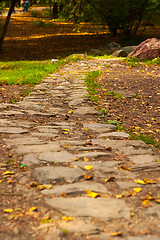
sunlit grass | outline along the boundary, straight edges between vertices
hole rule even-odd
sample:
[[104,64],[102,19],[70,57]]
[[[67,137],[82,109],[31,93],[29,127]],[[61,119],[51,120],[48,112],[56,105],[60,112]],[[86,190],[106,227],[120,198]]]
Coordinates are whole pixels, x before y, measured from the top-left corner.
[[41,82],[43,78],[49,74],[54,72],[59,69],[59,67],[64,63],[61,61],[56,62],[58,63],[53,63],[50,61],[40,62],[42,61],[16,61],[14,62],[0,62],[0,84],[16,85],[16,84],[20,85],[25,84],[29,84],[34,85]]

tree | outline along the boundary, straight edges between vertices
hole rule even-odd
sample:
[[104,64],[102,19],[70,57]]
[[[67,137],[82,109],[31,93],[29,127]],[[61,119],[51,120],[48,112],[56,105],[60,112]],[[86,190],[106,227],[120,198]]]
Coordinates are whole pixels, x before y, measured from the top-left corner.
[[11,16],[11,15],[14,10],[17,0],[11,0],[11,5],[9,10],[8,13],[5,23],[3,27],[3,28],[0,39],[0,53],[2,50],[2,46],[4,38],[5,37],[8,26]]

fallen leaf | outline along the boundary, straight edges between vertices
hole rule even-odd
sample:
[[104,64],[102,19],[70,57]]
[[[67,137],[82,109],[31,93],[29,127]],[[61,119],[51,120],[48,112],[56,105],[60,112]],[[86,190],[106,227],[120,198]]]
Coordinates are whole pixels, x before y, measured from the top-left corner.
[[116,197],[118,199],[122,198],[124,196],[121,194],[117,194]]
[[90,170],[94,167],[91,165],[86,165],[83,167],[87,170]]
[[38,183],[36,182],[34,182],[30,184],[30,187],[37,187],[38,185]]
[[120,165],[120,170],[130,171],[130,168],[123,165]]
[[6,213],[11,213],[15,210],[11,209],[4,209],[3,211]]
[[83,177],[85,180],[89,180],[93,178],[93,176],[88,175],[84,175],[84,177]]
[[44,185],[39,185],[36,187],[40,190],[47,189],[51,189],[52,188],[52,184],[42,184]]
[[3,178],[2,180],[1,178],[0,183],[3,182]]
[[84,156],[84,161],[87,162],[89,161],[89,159],[85,157]]
[[86,189],[87,195],[88,197],[95,198],[99,196],[101,195],[95,192],[89,191],[91,190]]
[[146,184],[155,184],[157,182],[151,179],[143,179]]
[[15,172],[6,171],[2,173],[4,174],[2,175],[13,175],[14,173]]
[[106,179],[105,178],[105,182],[109,182],[115,180],[115,178],[116,177],[112,176],[110,177]]
[[31,207],[29,210],[29,212],[37,211],[37,207]]
[[64,192],[60,194],[60,196],[67,197],[66,192],[65,194]]
[[155,199],[156,202],[160,203],[160,199]]
[[136,192],[141,192],[142,190],[142,188],[133,188],[133,191]]
[[140,184],[146,184],[143,180],[139,179],[133,181]]
[[62,220],[68,221],[72,221],[75,220],[75,217],[68,217],[64,216],[63,215]]
[[69,132],[69,129],[63,129],[63,131],[65,131]]
[[68,111],[68,115],[69,114],[73,113],[72,109],[71,111]]
[[120,232],[114,232],[109,234],[111,235],[109,236],[121,236],[123,234]]

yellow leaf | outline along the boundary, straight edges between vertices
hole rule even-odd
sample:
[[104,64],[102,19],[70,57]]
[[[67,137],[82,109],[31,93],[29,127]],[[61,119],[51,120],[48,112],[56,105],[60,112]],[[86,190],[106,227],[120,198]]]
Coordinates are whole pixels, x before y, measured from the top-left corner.
[[75,220],[75,217],[68,217],[64,216],[63,215],[62,220],[68,221],[72,221]]
[[88,197],[95,198],[101,195],[98,194],[98,193],[90,191],[91,190],[86,190],[87,194]]
[[91,165],[86,165],[83,167],[87,170],[90,170],[94,167]]
[[120,170],[130,171],[130,168],[127,167],[123,165],[120,165]]
[[68,111],[68,115],[69,114],[73,113],[72,109],[71,111]]
[[112,176],[110,177],[106,179],[105,178],[105,182],[107,182],[115,180],[115,178],[116,177]]
[[50,184],[42,184],[44,185],[39,185],[36,187],[40,190],[47,189],[51,189],[52,187],[52,185]]
[[142,188],[134,188],[132,189],[136,192],[141,192],[142,190]]
[[89,161],[89,159],[85,157],[84,156],[84,161],[87,162]]
[[157,182],[151,179],[143,179],[146,184],[155,184]]
[[143,206],[146,206],[150,200],[146,199],[147,200],[143,200],[142,203]]
[[160,203],[160,199],[155,199],[156,202]]
[[89,180],[93,178],[93,176],[85,175],[84,174],[84,179],[87,180]]
[[3,211],[6,213],[11,213],[15,210],[11,209],[4,209]]
[[63,129],[63,131],[65,131],[69,132],[69,129]]
[[111,235],[109,236],[119,236],[123,234],[120,232],[114,232],[109,234]]
[[139,179],[133,181],[140,184],[146,184],[143,180]]
[[118,199],[122,198],[124,196],[121,194],[117,194],[116,197]]
[[0,183],[3,182],[3,178],[2,180],[1,178]]
[[31,207],[29,210],[29,212],[32,212],[37,210],[37,207]]
[[14,172],[6,171],[2,173],[4,174],[2,175],[10,175],[14,174]]

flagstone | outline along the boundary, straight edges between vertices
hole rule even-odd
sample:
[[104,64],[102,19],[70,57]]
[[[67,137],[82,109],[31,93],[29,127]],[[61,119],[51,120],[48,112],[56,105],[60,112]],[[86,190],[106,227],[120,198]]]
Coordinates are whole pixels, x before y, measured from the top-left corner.
[[50,198],[45,199],[46,204],[50,206],[68,216],[79,217],[92,217],[105,220],[109,220],[118,219],[122,218],[129,219],[130,211],[125,201],[124,201],[120,199],[97,198],[82,197],[70,198],[62,198],[54,197],[56,198],[48,199]]

